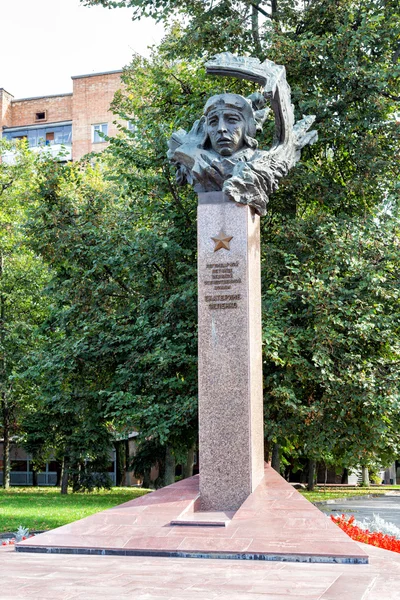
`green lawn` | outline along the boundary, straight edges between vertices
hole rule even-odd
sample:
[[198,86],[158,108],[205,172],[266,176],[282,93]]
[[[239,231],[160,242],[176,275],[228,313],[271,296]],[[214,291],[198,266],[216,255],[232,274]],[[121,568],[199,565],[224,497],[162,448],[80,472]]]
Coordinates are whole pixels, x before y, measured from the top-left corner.
[[43,530],[52,529],[141,496],[149,491],[136,488],[113,488],[109,491],[105,491],[89,493],[78,493],[61,496],[59,488],[44,488],[14,487],[9,490],[0,489],[0,533],[16,531],[19,526],[27,527],[31,530]]
[[360,496],[384,494],[394,490],[400,493],[400,486],[375,486],[371,487],[360,487],[351,489],[345,488],[326,488],[326,490],[322,487],[315,488],[315,491],[311,492],[304,490],[299,490],[301,494],[311,502],[317,502],[340,498],[348,498]]

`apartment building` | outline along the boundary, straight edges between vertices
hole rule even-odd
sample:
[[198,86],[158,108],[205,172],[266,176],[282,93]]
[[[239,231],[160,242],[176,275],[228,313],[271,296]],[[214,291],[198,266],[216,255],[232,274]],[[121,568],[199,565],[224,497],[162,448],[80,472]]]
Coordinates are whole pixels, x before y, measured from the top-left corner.
[[20,99],[16,99],[6,89],[0,88],[0,136],[10,139],[26,139],[33,151],[40,149],[43,145],[49,146],[53,155],[58,155],[63,149],[63,160],[78,160],[87,153],[102,151],[107,144],[102,135],[116,135],[117,129],[110,108],[115,92],[121,87],[121,70],[101,73],[73,76],[73,93]]

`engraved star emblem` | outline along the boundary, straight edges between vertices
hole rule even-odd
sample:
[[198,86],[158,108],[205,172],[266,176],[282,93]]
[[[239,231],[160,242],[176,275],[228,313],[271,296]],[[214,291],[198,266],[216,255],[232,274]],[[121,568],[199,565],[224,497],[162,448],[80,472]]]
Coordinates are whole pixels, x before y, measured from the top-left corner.
[[228,236],[221,230],[219,234],[215,237],[210,238],[214,241],[215,244],[214,251],[215,252],[221,249],[225,249],[229,251],[230,249],[230,242],[233,238],[233,236]]

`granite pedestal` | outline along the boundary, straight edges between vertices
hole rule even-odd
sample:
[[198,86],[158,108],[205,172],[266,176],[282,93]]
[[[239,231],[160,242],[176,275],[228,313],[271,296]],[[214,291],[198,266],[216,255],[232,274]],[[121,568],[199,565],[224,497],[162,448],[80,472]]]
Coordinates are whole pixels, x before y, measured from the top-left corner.
[[[295,562],[352,563],[368,563],[368,558],[364,551],[324,514],[307,500],[270,467],[266,467],[264,477],[258,487],[247,499],[238,511],[213,514],[204,515],[204,521],[201,525],[194,510],[199,497],[199,477],[195,476],[126,503],[21,542],[16,547],[17,552],[30,552],[142,556],[189,557]],[[194,523],[174,524],[195,514]]]
[[222,192],[199,194],[198,219],[198,240],[199,346],[199,428],[200,490],[201,510],[212,511],[237,510],[260,482],[263,476],[264,462],[261,326],[260,227],[260,219],[250,207],[225,200]]

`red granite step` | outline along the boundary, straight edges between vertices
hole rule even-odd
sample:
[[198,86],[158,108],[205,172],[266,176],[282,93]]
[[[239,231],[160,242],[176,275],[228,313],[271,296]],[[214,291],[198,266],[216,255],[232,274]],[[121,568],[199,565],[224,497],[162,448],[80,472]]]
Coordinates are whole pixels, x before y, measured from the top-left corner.
[[[226,513],[224,518],[214,515],[214,522],[224,522],[224,526],[210,527],[211,517],[194,512],[198,495],[199,477],[195,476],[123,504],[24,541],[16,546],[17,552],[41,552],[140,555],[270,560],[316,562],[367,563],[368,558],[364,551],[317,508],[307,500],[270,467],[266,467],[265,475],[261,483],[235,514]],[[173,524],[183,516],[193,522]]]

